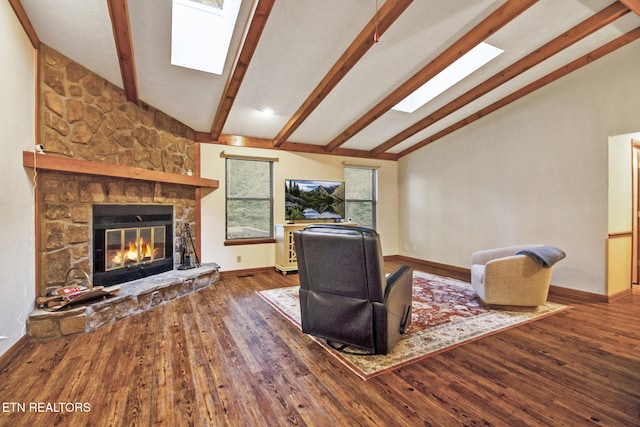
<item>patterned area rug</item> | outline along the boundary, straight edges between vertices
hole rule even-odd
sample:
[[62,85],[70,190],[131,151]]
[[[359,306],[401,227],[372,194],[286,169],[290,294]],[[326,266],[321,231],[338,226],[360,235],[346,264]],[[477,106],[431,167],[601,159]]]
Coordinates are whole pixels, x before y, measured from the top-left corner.
[[[386,355],[354,355],[336,351],[320,339],[312,337],[332,355],[363,379],[367,380],[381,374],[407,365],[477,339],[571,308],[572,307],[549,302],[533,311],[511,311],[491,309],[484,305],[476,296],[470,283],[414,270],[413,291],[412,324],[392,352]],[[259,291],[259,295],[301,329],[298,286]]]

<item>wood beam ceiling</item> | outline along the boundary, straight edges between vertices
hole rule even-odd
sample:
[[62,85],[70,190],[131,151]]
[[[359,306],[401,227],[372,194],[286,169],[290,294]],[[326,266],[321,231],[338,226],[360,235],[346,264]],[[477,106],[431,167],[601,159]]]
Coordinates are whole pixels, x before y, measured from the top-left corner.
[[376,14],[367,24],[311,93],[289,121],[282,129],[274,139],[273,146],[277,147],[284,143],[303,122],[309,116],[375,43],[374,39],[375,35],[381,36],[396,21],[412,2],[414,0],[388,0]]
[[107,0],[118,57],[125,96],[128,101],[137,104],[139,100],[134,56],[127,0]]
[[412,77],[389,95],[325,146],[327,152],[333,151],[359,132],[379,118],[397,104],[481,42],[518,16],[539,0],[516,0],[506,2],[485,19]]
[[574,27],[500,72],[443,107],[425,117],[372,150],[371,151],[372,156],[377,156],[424,129],[484,95],[508,81],[584,38],[614,21],[630,11],[627,7],[617,1]]
[[[629,12],[631,7],[638,4],[640,0],[622,0],[607,7],[519,61],[513,64],[456,100],[370,151],[339,148],[343,143],[383,114],[451,63],[537,2],[539,0],[519,0],[505,3],[492,14],[409,80],[352,125],[327,146],[291,142],[286,140],[311,113],[364,54],[369,47],[363,40],[372,38],[368,24],[332,68],[274,140],[234,135],[219,134],[217,138],[212,138],[213,134],[197,133],[196,140],[200,142],[216,142],[223,145],[279,149],[298,152],[340,155],[364,158],[376,158],[384,160],[396,160],[506,105],[620,47],[638,38],[638,30],[633,31],[617,39],[490,105],[437,133],[396,154],[385,152],[390,148],[504,83]],[[397,16],[390,11],[384,16],[391,21],[384,27],[385,31],[403,12],[396,9]],[[400,7],[400,3],[388,2],[389,5]],[[236,94],[239,89],[241,79],[236,85]],[[228,116],[231,104],[226,112]]]
[[640,27],[631,31],[581,57],[520,89],[448,127],[400,152],[398,156],[403,157],[471,123],[486,116],[491,113],[545,86],[570,73],[636,40],[640,39]]
[[276,0],[258,0],[254,7],[249,20],[246,26],[241,45],[225,87],[212,125],[209,140],[217,140],[221,135],[222,130],[227,120],[257,46],[262,33],[274,4]]
[[[253,10],[246,25],[241,46],[237,54],[210,132],[196,132],[196,141],[201,142],[218,143],[223,145],[267,148],[308,153],[327,154],[394,160],[413,152],[575,70],[640,37],[640,28],[632,31],[491,104],[396,154],[387,151],[404,141],[512,79],[631,11],[640,15],[640,0],[619,0],[518,61],[438,110],[430,114],[370,151],[340,148],[346,141],[379,118],[400,101],[471,49],[535,4],[539,0],[508,0],[484,20],[395,90],[326,145],[317,145],[292,142],[287,140],[374,44],[375,18],[368,23],[273,140],[221,134],[274,4],[276,0],[254,0]],[[139,101],[134,56],[128,11],[127,0],[107,0],[126,98],[135,104]],[[414,0],[387,0],[378,13],[378,33],[383,34],[401,15]],[[40,41],[20,1],[8,0],[34,48],[38,48]]]

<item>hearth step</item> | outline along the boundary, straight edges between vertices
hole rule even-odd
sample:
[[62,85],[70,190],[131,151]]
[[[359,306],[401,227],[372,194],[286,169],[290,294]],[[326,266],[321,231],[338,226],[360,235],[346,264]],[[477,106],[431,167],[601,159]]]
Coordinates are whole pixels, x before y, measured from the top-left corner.
[[32,312],[27,321],[27,335],[34,339],[50,339],[89,332],[103,326],[124,318],[135,315],[172,300],[206,288],[218,282],[220,278],[219,267],[216,263],[208,263],[189,270],[174,270],[123,284],[116,295],[100,300],[72,306],[56,311],[50,311],[39,309]]

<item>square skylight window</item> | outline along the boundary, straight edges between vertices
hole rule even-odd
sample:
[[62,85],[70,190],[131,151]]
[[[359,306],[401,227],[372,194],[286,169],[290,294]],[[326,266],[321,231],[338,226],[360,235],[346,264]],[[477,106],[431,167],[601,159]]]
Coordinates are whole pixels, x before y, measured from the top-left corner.
[[[172,33],[171,64],[206,72],[221,75],[223,71],[242,0],[229,0],[209,2],[202,0],[198,1],[186,0],[172,0]],[[222,4],[222,9],[217,5]]]
[[403,100],[396,104],[392,109],[403,112],[412,113],[474,72],[495,58],[504,51],[486,43],[483,42],[472,49]]

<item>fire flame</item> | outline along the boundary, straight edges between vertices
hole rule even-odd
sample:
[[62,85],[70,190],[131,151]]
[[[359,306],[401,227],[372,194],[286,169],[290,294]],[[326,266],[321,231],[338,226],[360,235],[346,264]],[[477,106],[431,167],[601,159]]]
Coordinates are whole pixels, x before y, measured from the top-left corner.
[[[118,250],[112,259],[112,264],[121,264],[123,260],[126,262],[132,262],[136,263],[147,258],[157,257],[159,249],[152,247],[151,243],[145,242],[143,238],[141,238],[137,241],[132,241],[128,242],[128,249],[123,252],[119,251]],[[138,251],[141,257],[138,260]]]

